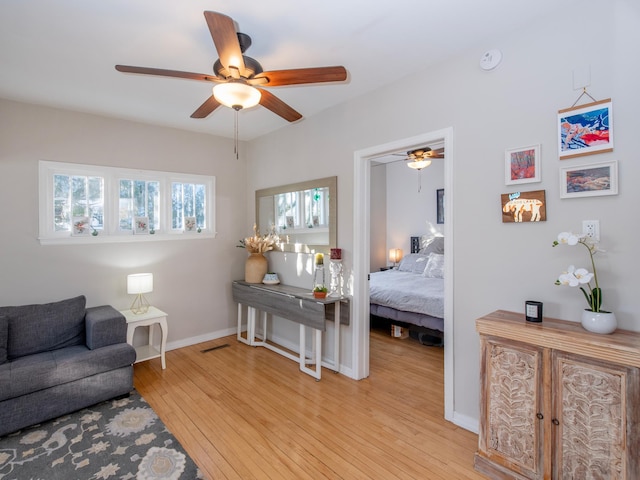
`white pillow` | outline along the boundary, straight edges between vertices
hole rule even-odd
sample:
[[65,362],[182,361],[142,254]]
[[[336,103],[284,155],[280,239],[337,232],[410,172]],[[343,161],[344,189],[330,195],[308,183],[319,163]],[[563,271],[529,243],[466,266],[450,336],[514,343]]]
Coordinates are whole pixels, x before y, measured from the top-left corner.
[[444,255],[442,254],[431,253],[428,258],[427,264],[423,273],[423,277],[434,278],[444,278]]
[[419,253],[423,255],[428,255],[431,253],[444,254],[444,236],[440,236],[422,235],[420,243],[420,249]]
[[428,256],[417,254],[408,254],[402,258],[398,266],[399,271],[411,272],[421,274],[423,273],[428,260]]

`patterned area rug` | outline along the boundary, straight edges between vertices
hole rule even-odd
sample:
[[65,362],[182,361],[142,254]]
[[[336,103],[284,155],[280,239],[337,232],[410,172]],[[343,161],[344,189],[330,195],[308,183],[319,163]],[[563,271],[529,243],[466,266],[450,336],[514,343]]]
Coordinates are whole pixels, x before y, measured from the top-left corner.
[[148,480],[157,479],[170,480],[203,478],[196,465],[142,397],[134,389],[129,398],[104,402],[71,414],[0,437],[0,479],[10,480],[89,480],[98,479],[129,480],[133,479]]

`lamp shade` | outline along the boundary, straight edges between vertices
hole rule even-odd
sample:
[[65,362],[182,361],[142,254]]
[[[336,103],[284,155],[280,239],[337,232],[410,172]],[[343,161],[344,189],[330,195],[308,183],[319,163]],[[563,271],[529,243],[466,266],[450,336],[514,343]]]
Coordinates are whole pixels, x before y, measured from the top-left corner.
[[402,258],[403,257],[403,253],[402,249],[397,248],[393,248],[389,250],[389,261],[394,263],[394,264],[399,262]]
[[153,291],[153,273],[139,273],[137,274],[131,274],[127,276],[127,294],[137,294],[148,293]]
[[237,82],[219,83],[213,87],[213,96],[221,104],[231,108],[238,109],[249,108],[258,104],[261,98],[261,94],[259,90],[247,84]]
[[407,166],[413,169],[420,170],[427,167],[432,163],[431,160],[416,160],[407,163]]

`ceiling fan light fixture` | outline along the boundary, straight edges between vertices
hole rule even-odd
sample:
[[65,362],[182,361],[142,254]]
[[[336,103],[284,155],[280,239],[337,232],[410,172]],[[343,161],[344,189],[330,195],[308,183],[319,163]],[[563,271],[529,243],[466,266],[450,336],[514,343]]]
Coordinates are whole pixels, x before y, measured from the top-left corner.
[[219,83],[213,87],[213,96],[219,103],[235,110],[250,108],[255,106],[260,102],[261,94],[259,90],[247,84],[238,82]]
[[416,170],[420,170],[427,167],[432,163],[431,160],[426,160],[422,159],[424,160],[415,160],[407,163],[407,166],[411,168]]

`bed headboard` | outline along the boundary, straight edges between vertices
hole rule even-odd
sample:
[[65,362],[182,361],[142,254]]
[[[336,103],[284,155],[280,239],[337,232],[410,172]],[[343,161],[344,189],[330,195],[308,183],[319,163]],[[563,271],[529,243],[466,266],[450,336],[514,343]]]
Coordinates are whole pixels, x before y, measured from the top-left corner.
[[416,236],[411,236],[410,239],[411,253],[419,253],[420,247],[420,237]]

